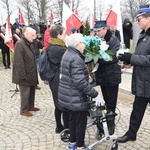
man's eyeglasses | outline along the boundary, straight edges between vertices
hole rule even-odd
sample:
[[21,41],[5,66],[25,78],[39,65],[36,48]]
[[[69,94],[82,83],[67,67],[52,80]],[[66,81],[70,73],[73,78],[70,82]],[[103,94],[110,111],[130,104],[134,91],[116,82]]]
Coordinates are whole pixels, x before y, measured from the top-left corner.
[[143,16],[142,18],[137,18],[137,20],[136,18],[137,22],[139,22],[143,19],[145,18]]

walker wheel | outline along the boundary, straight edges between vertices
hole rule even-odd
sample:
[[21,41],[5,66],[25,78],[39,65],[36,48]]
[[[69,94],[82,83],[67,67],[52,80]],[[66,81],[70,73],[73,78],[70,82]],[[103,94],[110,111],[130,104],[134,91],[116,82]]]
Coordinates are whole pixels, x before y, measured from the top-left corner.
[[69,142],[70,134],[69,133],[69,129],[65,129],[60,133],[60,137],[63,142]]
[[110,150],[118,150],[118,145],[117,141],[116,141],[112,143]]

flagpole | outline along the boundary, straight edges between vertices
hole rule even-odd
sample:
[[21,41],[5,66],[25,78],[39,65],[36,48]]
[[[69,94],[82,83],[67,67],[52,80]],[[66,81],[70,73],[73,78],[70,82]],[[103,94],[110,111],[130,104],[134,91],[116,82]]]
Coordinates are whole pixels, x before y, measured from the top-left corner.
[[94,17],[96,21],[96,0],[94,0]]

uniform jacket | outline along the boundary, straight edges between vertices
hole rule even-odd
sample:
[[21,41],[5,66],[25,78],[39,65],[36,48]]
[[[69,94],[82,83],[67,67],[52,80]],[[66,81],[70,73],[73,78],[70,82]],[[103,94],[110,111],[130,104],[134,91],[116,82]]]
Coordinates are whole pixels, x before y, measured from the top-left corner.
[[58,97],[59,105],[63,108],[74,111],[80,111],[87,110],[90,106],[88,102],[89,102],[87,96],[89,96],[93,98],[97,96],[98,94],[96,90],[89,84],[88,79],[88,71],[86,66],[84,62],[84,56],[76,49],[72,47],[68,47],[68,49],[63,56],[61,63],[60,78],[58,94]]
[[[121,69],[119,65],[118,64],[118,60],[115,55],[114,57],[113,55],[113,60],[107,62],[102,59],[100,59],[98,60],[99,66],[97,71],[96,72],[96,81],[98,85],[105,86],[114,86],[120,83],[121,81]],[[104,38],[106,41],[106,42],[109,46],[109,48],[108,49],[113,51],[116,55],[116,53],[119,49],[120,47],[120,43],[117,37],[113,35],[112,34],[109,30],[108,30]]]
[[131,57],[131,65],[135,66],[134,67],[133,69],[132,82],[132,93],[137,96],[142,97],[150,98],[150,27],[145,33],[144,29],[140,34],[139,41],[138,39],[137,45],[135,51]]
[[13,83],[25,86],[36,86],[38,83],[37,69],[36,65],[35,56],[34,50],[31,44],[23,37],[23,38],[18,41],[15,45],[14,58],[13,68],[12,77],[12,81]]

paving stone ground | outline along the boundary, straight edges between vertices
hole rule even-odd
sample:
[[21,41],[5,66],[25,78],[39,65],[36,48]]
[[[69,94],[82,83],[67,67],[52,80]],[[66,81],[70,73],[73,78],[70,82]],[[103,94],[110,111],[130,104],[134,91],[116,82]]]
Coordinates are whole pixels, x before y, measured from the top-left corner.
[[[11,81],[11,69],[4,70],[3,67],[0,67],[0,150],[67,150],[67,143],[62,142],[60,139],[59,134],[55,134],[54,106],[50,90],[48,86],[43,83],[39,78],[41,90],[36,90],[36,106],[40,108],[40,112],[33,112],[34,115],[31,117],[20,116],[20,93],[18,92],[11,98],[14,93],[9,90],[15,90],[15,85]],[[122,82],[120,85],[119,95],[117,107],[118,109],[117,111],[118,115],[116,118],[117,123],[115,133],[117,136],[121,136],[127,131],[128,127],[130,114],[132,109],[132,105],[134,97],[130,92],[131,74],[123,73],[122,76]],[[118,144],[120,150],[150,150],[150,125],[149,121],[150,115],[150,110],[146,110],[145,116],[144,116],[142,124],[138,133],[137,140],[134,142],[128,142],[124,144]],[[86,141],[86,145],[89,145],[96,141],[95,137],[97,128],[93,126],[87,129],[85,141]],[[96,147],[95,150],[109,150],[108,146],[110,145],[110,141],[102,144]],[[100,88],[96,86],[96,89],[100,92]]]

